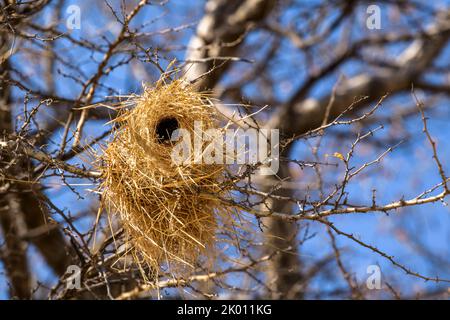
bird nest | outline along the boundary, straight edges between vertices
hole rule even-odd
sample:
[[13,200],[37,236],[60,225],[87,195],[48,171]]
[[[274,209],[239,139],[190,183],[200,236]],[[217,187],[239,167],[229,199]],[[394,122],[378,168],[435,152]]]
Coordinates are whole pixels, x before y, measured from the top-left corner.
[[[131,99],[134,108],[123,108],[116,119],[112,139],[104,149],[101,158],[101,168],[104,178],[101,185],[103,206],[112,216],[119,216],[134,256],[138,260],[158,270],[163,266],[169,266],[172,271],[179,267],[194,266],[200,256],[210,256],[214,251],[216,229],[232,230],[239,210],[225,203],[223,199],[228,197],[229,189],[224,181],[226,166],[221,164],[206,164],[201,161],[194,161],[195,154],[181,164],[174,161],[173,152],[176,142],[171,140],[173,132],[181,128],[191,133],[191,139],[195,139],[194,125],[201,122],[203,131],[218,126],[217,116],[213,105],[206,94],[198,92],[178,79],[168,83],[160,79],[153,88],[144,88],[144,93]],[[202,151],[208,148],[208,142],[203,142]]]

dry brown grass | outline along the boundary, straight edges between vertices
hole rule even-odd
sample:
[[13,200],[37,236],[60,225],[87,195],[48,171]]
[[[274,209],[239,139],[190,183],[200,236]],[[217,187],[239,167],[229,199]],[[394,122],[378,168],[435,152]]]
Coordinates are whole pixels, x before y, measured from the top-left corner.
[[176,119],[178,126],[193,132],[194,121],[202,121],[204,130],[218,125],[214,107],[205,94],[199,93],[178,79],[168,83],[161,80],[153,87],[145,89],[143,95],[132,98],[126,105],[135,104],[134,108],[124,108],[117,119],[112,141],[106,146],[101,157],[101,167],[104,179],[101,185],[103,205],[109,214],[118,215],[132,247],[133,255],[140,264],[145,263],[153,269],[159,270],[162,265],[170,266],[171,272],[194,265],[200,256],[212,256],[214,252],[215,236],[218,226],[232,230],[237,210],[225,204],[219,199],[227,196],[228,190],[223,183],[224,165],[191,164],[183,165],[175,165],[171,158],[173,144],[167,140],[162,141],[157,134],[158,126],[165,121],[171,122]]

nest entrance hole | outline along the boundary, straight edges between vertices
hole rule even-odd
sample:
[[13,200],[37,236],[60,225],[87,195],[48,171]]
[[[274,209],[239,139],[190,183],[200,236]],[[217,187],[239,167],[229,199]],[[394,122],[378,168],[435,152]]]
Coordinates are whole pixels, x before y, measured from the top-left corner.
[[173,133],[175,130],[179,129],[179,124],[178,120],[174,117],[168,117],[162,119],[157,123],[156,128],[156,133],[157,141],[160,143],[165,143],[169,142],[171,138]]

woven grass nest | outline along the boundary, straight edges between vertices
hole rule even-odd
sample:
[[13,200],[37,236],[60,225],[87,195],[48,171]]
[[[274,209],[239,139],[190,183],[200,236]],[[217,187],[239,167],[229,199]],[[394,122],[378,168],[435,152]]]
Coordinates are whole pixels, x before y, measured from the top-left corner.
[[174,80],[168,83],[161,79],[152,88],[144,88],[144,94],[132,98],[133,108],[123,108],[118,117],[114,120],[116,124],[111,141],[105,148],[101,158],[101,168],[104,179],[101,185],[103,206],[109,214],[119,216],[135,258],[158,270],[164,265],[174,270],[179,267],[194,266],[200,256],[210,256],[214,250],[215,236],[218,226],[232,229],[238,210],[225,204],[221,199],[226,198],[229,191],[222,181],[226,170],[225,165],[215,164],[175,164],[171,156],[174,144],[170,139],[170,134],[179,127],[193,132],[194,121],[201,121],[204,129],[218,126],[216,111],[206,95],[198,92],[181,80]]

